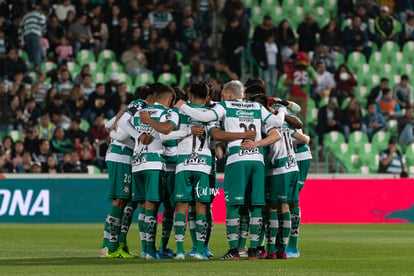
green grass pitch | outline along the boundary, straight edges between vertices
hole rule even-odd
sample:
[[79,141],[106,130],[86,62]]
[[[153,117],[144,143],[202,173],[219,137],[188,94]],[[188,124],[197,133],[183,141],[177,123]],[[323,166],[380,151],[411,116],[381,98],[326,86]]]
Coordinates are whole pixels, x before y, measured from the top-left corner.
[[[35,275],[189,275],[344,275],[414,275],[414,224],[332,225],[305,225],[301,226],[300,243],[301,257],[297,259],[280,260],[232,261],[222,261],[218,258],[227,251],[227,245],[224,225],[215,225],[210,247],[215,255],[214,260],[206,261],[186,260],[182,261],[168,260],[148,261],[137,258],[133,260],[116,259],[112,260],[97,257],[100,249],[103,229],[103,224],[0,224],[0,275],[16,275],[20,274]],[[128,239],[131,251],[136,254],[140,252],[137,226],[136,222],[131,228]],[[190,237],[187,230],[186,237],[186,249],[190,248]],[[170,247],[175,249],[172,236]]]

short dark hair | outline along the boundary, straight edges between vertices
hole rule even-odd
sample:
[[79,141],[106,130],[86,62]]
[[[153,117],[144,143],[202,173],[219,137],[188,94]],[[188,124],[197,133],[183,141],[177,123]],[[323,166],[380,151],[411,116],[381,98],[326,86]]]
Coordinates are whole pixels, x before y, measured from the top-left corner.
[[380,80],[381,83],[386,81],[389,82],[389,79],[385,77],[382,77]]
[[401,76],[401,80],[409,80],[409,76],[406,74],[405,74]]
[[136,88],[134,96],[137,99],[144,99],[148,97],[151,93],[149,86],[145,85],[144,85]]
[[193,83],[190,88],[190,93],[196,97],[201,99],[206,98],[209,93],[209,88],[207,84],[203,82],[195,82],[197,83]]

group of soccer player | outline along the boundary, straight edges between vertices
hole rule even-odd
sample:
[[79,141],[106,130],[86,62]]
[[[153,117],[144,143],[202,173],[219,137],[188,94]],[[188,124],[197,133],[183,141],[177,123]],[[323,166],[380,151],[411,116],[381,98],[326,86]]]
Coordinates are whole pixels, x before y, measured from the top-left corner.
[[[224,179],[224,192],[226,207],[226,227],[229,250],[221,259],[234,260],[244,257],[251,259],[284,259],[288,257],[299,257],[297,242],[300,220],[299,194],[304,184],[310,164],[309,137],[301,132],[303,124],[294,114],[301,111],[298,105],[289,101],[266,97],[266,87],[260,78],[251,78],[244,85],[238,81],[231,81],[225,84],[221,92],[221,102],[212,102],[215,91],[209,82],[203,81],[192,84],[187,95],[180,89],[157,83],[137,88],[136,99],[106,124],[111,140],[106,157],[110,188],[109,197],[112,201],[112,206],[105,222],[103,243],[100,256],[107,258],[136,258],[129,251],[126,241],[126,237],[134,211],[138,208],[138,224],[142,248],[141,257],[148,259],[160,259],[167,258],[184,259],[188,257],[205,260],[214,257],[208,247],[212,226],[211,208],[215,189],[215,150],[217,143],[226,142],[226,163]],[[161,246],[156,249],[156,233],[161,202],[163,207]],[[187,221],[193,245],[191,251],[185,256],[184,243]],[[175,233],[176,253],[167,247],[173,227]],[[250,232],[250,245],[246,250],[247,237]]]

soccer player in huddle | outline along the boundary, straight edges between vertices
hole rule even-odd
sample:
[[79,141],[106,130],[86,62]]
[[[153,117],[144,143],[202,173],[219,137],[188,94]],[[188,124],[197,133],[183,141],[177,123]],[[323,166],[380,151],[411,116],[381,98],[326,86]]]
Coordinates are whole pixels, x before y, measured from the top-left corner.
[[140,98],[146,98],[150,95],[148,86],[144,86],[137,88],[135,95],[138,99],[129,104],[127,108],[122,110],[105,125],[110,134],[111,142],[106,155],[106,161],[108,169],[109,180],[110,186],[109,197],[112,201],[111,211],[107,216],[105,224],[103,246],[99,256],[109,258],[134,258],[135,256],[130,254],[126,242],[126,238],[136,205],[131,199],[131,166],[134,141],[129,135],[118,126],[118,121],[124,113],[130,114],[143,107],[144,102]]
[[[260,144],[255,144],[258,148],[247,149],[242,146],[243,141],[240,139],[227,143],[227,150],[228,154],[227,158],[224,185],[226,205],[226,220],[227,236],[230,248],[228,252],[221,259],[239,259],[240,257],[238,252],[240,219],[239,208],[247,203],[250,211],[250,247],[248,251],[250,259],[256,259],[256,249],[262,224],[262,217],[261,210],[265,203],[264,198],[264,178],[265,176],[264,165],[263,147],[266,142],[270,144],[276,141],[280,138],[277,132],[269,133],[268,140],[262,140],[260,131],[266,122],[273,126],[279,126],[283,123],[284,117],[284,113],[282,109],[277,116],[271,114],[261,105],[257,103],[243,101],[243,85],[238,81],[232,81],[224,85],[222,96],[223,101],[216,105],[212,110],[201,113],[187,105],[182,105],[180,109],[192,118],[206,122],[215,120],[222,121],[224,132],[237,132],[251,130],[256,131],[255,141],[260,141]],[[220,130],[216,127],[217,131],[210,131],[212,137],[219,140],[214,133]]]

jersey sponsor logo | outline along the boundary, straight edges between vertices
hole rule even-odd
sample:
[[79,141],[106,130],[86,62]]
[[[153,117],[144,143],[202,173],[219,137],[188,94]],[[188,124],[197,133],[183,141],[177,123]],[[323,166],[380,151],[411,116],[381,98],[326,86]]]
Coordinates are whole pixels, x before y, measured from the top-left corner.
[[253,108],[255,107],[255,103],[249,103],[235,102],[231,102],[230,105],[231,107],[244,108]]
[[292,155],[288,155],[288,159],[286,163],[285,162],[285,166],[287,169],[297,166],[297,163],[295,157]]
[[147,158],[145,156],[139,157],[140,156],[136,157],[133,161],[133,166],[136,166],[147,162]]
[[254,111],[249,112],[249,111],[242,110],[238,110],[236,113],[236,114],[238,117],[251,118],[253,119],[254,117]]
[[184,160],[184,166],[193,165],[206,165],[206,158],[199,158],[197,153],[192,153],[190,157]]
[[241,148],[239,152],[239,156],[247,155],[260,154],[259,150],[258,148],[250,149],[245,149]]

